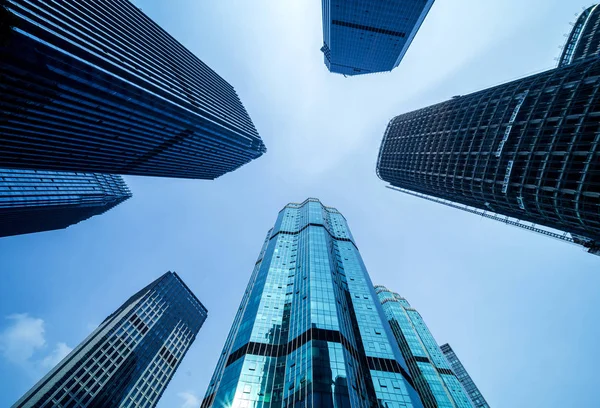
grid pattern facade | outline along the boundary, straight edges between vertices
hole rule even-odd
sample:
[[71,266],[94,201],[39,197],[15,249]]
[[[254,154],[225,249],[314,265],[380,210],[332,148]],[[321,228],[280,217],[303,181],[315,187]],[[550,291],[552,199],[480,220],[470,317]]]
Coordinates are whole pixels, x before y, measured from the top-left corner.
[[59,229],[64,228],[105,212],[131,197],[131,193],[120,176],[88,173],[62,172],[9,169],[0,169],[0,237]]
[[18,19],[7,45],[0,48],[0,73],[2,77],[0,105],[0,159],[4,167],[211,179],[233,170],[263,154],[266,150],[255,128],[232,86],[224,80],[127,0],[108,0],[101,3],[89,0],[8,0],[8,8]]
[[321,50],[324,54],[325,64],[331,72],[347,75],[356,75],[379,72],[389,71],[398,66],[408,49],[413,39],[435,0],[392,0],[383,2],[371,0],[322,0],[323,36],[323,46]]
[[473,406],[476,408],[491,408],[469,375],[449,344],[443,344],[441,349],[451,366],[453,371],[467,393],[472,402]]
[[382,286],[377,285],[375,289],[391,328],[414,381],[416,389],[420,396],[425,408],[472,408],[470,400],[456,377],[434,338],[418,312],[412,308],[406,299]]
[[559,67],[564,66],[587,59],[600,56],[600,7],[596,5],[588,8],[580,15],[571,32],[564,47],[559,60]]
[[398,116],[389,123],[380,150],[377,167],[379,177],[399,188],[530,222],[572,234],[594,253],[600,249],[600,72],[600,59],[593,58],[465,96],[458,96],[449,101]]
[[288,204],[279,214],[274,228],[268,232],[201,407],[218,408],[325,408],[422,407],[376,296],[366,269],[344,218],[336,209],[323,206],[317,199],[309,199],[300,204]]
[[106,320],[13,406],[30,408],[57,407],[155,407],[185,354],[193,342],[207,316],[207,310],[174,272],[168,272],[133,296]]

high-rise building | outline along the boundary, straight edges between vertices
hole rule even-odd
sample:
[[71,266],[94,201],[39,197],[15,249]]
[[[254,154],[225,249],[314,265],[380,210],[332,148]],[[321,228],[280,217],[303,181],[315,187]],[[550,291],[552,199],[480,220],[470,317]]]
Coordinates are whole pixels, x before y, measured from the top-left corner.
[[7,8],[16,18],[12,32],[2,33],[5,46],[0,45],[0,112],[0,163],[7,168],[14,168],[212,179],[234,170],[263,154],[266,150],[251,120],[232,86],[150,19],[129,0],[110,0],[99,2],[84,0],[41,1],[7,0]]
[[420,396],[425,408],[472,408],[471,402],[441,350],[418,311],[411,307],[408,301],[397,293],[391,291],[384,286],[376,285],[375,289],[393,333],[413,379],[416,389]]
[[196,336],[207,316],[207,310],[175,272],[168,272],[134,295],[112,314],[79,345],[19,400],[12,408],[89,407],[155,407],[158,401]]
[[321,49],[324,55],[324,62],[331,72],[347,75],[356,75],[390,71],[399,65],[435,0],[389,0],[384,2],[372,0],[322,0],[323,38],[323,45]]
[[388,125],[380,150],[377,167],[378,177],[390,183],[393,189],[532,230],[566,241],[583,245],[592,253],[600,254],[600,60],[598,52],[600,45],[599,7],[595,6],[584,13],[584,19],[575,26],[558,68],[464,96],[456,96],[445,102],[395,117]]
[[121,176],[90,173],[60,172],[34,170],[0,169],[0,237],[61,229],[105,212],[131,197],[131,194]]
[[345,218],[336,209],[323,206],[319,200],[308,199],[300,204],[288,204],[279,214],[274,228],[269,230],[201,407],[224,408],[268,407],[323,408],[423,407],[399,351]]
[[449,344],[443,344],[441,349],[448,361],[452,367],[452,369],[463,386],[472,402],[473,406],[476,408],[490,408],[490,407],[481,393],[469,375]]

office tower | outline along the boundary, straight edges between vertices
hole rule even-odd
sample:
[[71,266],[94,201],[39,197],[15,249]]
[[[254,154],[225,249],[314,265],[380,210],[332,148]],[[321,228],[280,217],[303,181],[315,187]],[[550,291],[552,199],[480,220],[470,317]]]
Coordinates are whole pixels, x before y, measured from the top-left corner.
[[399,65],[435,0],[390,0],[385,2],[370,0],[322,0],[323,38],[323,45],[321,49],[324,55],[324,62],[331,72],[347,75],[356,75],[390,71]]
[[131,197],[131,194],[121,176],[90,173],[60,172],[34,170],[0,169],[0,237],[61,229],[105,212]]
[[471,402],[438,345],[418,311],[411,307],[408,301],[397,293],[391,291],[384,286],[377,285],[375,289],[396,340],[414,381],[416,389],[420,396],[425,408],[472,408]]
[[13,407],[43,408],[48,407],[155,407],[158,401],[199,331],[207,316],[207,310],[175,272],[168,272],[134,295],[112,314],[66,357],[21,398]]
[[0,46],[0,112],[0,160],[2,167],[64,171],[75,171],[204,179],[213,179],[234,170],[263,154],[266,150],[253,124],[232,86],[150,19],[128,0],[108,0],[101,2],[85,0],[39,1],[7,0],[7,8],[18,18],[5,47]]
[[370,279],[345,219],[336,209],[323,206],[317,199],[308,199],[300,204],[289,203],[279,214],[274,227],[268,232],[201,407],[224,408],[276,407],[325,408],[422,407],[374,290]]
[[466,391],[475,408],[490,408],[488,404],[458,358],[449,344],[443,344],[441,349],[451,366],[458,379]]
[[560,67],[465,96],[456,96],[445,102],[395,117],[388,125],[380,150],[377,167],[378,177],[390,183],[393,189],[531,230],[569,242],[583,245],[591,253],[600,254],[600,92],[600,61],[597,51],[600,41],[599,8],[593,6],[571,55],[568,45]]

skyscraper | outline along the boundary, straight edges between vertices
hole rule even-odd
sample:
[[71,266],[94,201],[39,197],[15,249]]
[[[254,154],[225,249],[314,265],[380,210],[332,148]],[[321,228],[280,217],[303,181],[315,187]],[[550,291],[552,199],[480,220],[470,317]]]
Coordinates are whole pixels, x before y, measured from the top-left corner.
[[324,55],[324,62],[331,72],[347,75],[356,75],[387,71],[391,70],[399,65],[435,0],[390,0],[385,2],[370,0],[322,0],[323,38],[323,45],[321,49]]
[[377,174],[396,190],[539,232],[566,241],[583,245],[592,253],[600,254],[600,95],[600,59],[597,54],[600,43],[599,7],[595,6],[586,11],[583,26],[580,20],[570,38],[558,68],[464,96],[456,96],[449,101],[395,117],[387,127],[378,158]]
[[131,193],[120,176],[88,173],[42,171],[10,169],[0,169],[0,237],[61,229],[105,212],[131,197]]
[[207,316],[207,310],[183,282],[176,273],[168,272],[134,295],[112,314],[79,345],[20,399],[13,407],[41,408],[60,407],[155,407],[158,401],[196,336]]
[[38,1],[8,0],[7,7],[17,18],[14,29],[8,33],[5,47],[0,44],[0,75],[2,79],[0,90],[0,161],[3,167],[14,168],[212,179],[234,170],[263,154],[266,149],[233,87],[151,20],[137,7],[127,0],[108,0],[100,3],[86,0]]
[[288,204],[279,214],[274,227],[268,232],[201,407],[205,408],[286,407],[327,408],[422,407],[374,290],[370,279],[345,219],[336,209],[323,206],[317,199],[308,199],[300,204]]
[[463,386],[472,402],[473,406],[476,408],[490,408],[490,407],[483,396],[480,392],[449,344],[443,344],[441,349],[448,361],[452,367],[452,369]]
[[415,384],[416,389],[420,396],[424,406],[428,408],[448,407],[453,408],[472,408],[471,402],[441,350],[418,311],[411,307],[408,301],[397,293],[391,291],[384,286],[377,285],[375,289],[384,311]]

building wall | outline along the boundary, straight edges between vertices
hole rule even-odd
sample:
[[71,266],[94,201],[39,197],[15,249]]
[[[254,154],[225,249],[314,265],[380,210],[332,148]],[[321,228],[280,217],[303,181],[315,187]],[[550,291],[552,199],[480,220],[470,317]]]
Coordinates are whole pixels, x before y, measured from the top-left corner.
[[221,356],[201,407],[318,407],[322,408],[391,407],[422,407],[419,398],[412,386],[409,374],[386,321],[367,272],[344,217],[335,209],[323,206],[318,200],[309,199],[300,204],[289,204],[280,212],[274,227],[267,235]]
[[586,237],[600,243],[600,93],[600,59],[594,58],[464,96],[458,96],[448,101],[396,117],[388,125],[380,151],[377,168],[379,176],[393,185],[416,192],[531,222]]
[[463,386],[472,403],[475,408],[490,408],[490,407],[481,393],[452,349],[448,344],[443,344],[441,349],[451,366],[453,371],[460,382]]
[[383,2],[370,0],[322,0],[323,34],[323,46],[321,50],[324,54],[324,61],[330,71],[346,75],[355,75],[386,71],[390,71],[398,66],[435,0],[395,0]]
[[600,56],[600,7],[594,5],[583,11],[574,25],[561,54],[559,61],[559,67],[565,66],[574,63],[580,62],[588,58],[594,58]]
[[8,0],[8,8],[19,18],[8,46],[0,48],[0,73],[3,78],[3,95],[0,106],[5,115],[0,123],[0,159],[4,167],[212,179],[239,167],[264,153],[266,149],[232,86],[224,80],[127,0],[110,0],[101,5],[84,0],[44,1]]
[[131,197],[131,193],[120,176],[88,173],[43,171],[39,170],[0,169],[0,237],[65,228],[96,215],[100,215]]
[[204,307],[175,273],[168,272],[132,297],[110,316],[13,406],[33,408],[77,406],[98,407],[154,407],[164,391],[207,316],[207,311]]
[[471,402],[460,384],[430,331],[417,311],[411,307],[407,300],[383,286],[377,285],[375,289],[393,333],[414,380],[416,389],[420,396],[425,408],[472,408]]

